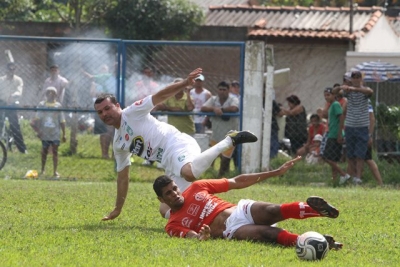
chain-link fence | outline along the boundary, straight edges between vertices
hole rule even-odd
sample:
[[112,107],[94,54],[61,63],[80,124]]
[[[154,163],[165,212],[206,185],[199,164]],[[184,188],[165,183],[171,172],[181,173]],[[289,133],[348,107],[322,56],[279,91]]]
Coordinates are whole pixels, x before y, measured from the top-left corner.
[[[91,170],[86,167],[87,173],[82,173],[82,168],[70,168],[74,166],[91,165],[90,160],[109,159],[113,158],[110,139],[114,131],[103,124],[94,112],[93,105],[95,97],[102,92],[114,93],[123,107],[127,106],[149,94],[153,94],[178,78],[185,78],[191,70],[202,66],[204,78],[201,85],[215,96],[218,83],[225,80],[229,84],[232,80],[243,81],[243,43],[168,42],[149,42],[114,40],[16,37],[4,36],[0,42],[0,50],[3,54],[0,58],[0,66],[4,66],[0,73],[4,81],[0,86],[2,91],[1,108],[5,111],[2,141],[9,146],[8,161],[3,169],[7,176],[20,178],[24,176],[27,170],[41,170],[41,157],[42,143],[32,125],[37,118],[50,122],[57,119],[58,113],[62,112],[65,118],[67,142],[60,144],[58,169],[62,178],[90,178]],[[50,104],[46,103],[48,87],[55,87],[56,99],[61,105],[56,111],[48,112]],[[53,151],[49,148],[46,166],[46,177],[53,177]],[[203,135],[196,136],[204,150],[208,147],[212,129]],[[19,78],[23,80],[22,95],[12,95]],[[153,114],[168,122],[169,112],[158,111]],[[172,114],[181,117],[192,117],[193,113],[183,111]],[[115,176],[112,166],[105,177]],[[240,113],[236,112],[232,116],[237,119]],[[104,164],[113,164],[111,160]],[[205,113],[211,116],[215,114]]]

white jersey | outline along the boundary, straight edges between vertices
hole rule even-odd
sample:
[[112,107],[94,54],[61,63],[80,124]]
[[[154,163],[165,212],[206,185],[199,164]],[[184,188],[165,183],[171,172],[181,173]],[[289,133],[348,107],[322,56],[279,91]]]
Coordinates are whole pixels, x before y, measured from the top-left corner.
[[152,100],[152,96],[150,95],[141,100],[135,102],[122,111],[121,123],[120,128],[115,130],[113,148],[117,165],[117,172],[123,170],[126,166],[130,165],[130,156],[133,154],[146,159],[159,162],[165,166],[167,159],[164,159],[174,152],[173,149],[174,144],[183,134],[174,127],[166,123],[159,121],[150,114],[150,112],[154,107]]
[[[211,94],[208,90],[203,88],[203,91],[199,94],[198,95],[195,91],[195,89],[191,90],[190,94],[192,98],[194,105],[193,113],[194,112],[200,112],[203,105],[207,100],[207,97],[211,95]],[[194,118],[194,122],[197,123],[202,123],[204,119],[205,116],[195,115]]]

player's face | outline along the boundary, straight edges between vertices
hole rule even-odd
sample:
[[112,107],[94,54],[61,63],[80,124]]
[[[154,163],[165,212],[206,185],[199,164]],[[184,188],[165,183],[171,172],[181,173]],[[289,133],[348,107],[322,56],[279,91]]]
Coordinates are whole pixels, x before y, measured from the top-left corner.
[[101,103],[95,104],[95,110],[96,110],[99,117],[105,124],[113,126],[116,128],[120,128],[121,116],[121,109],[119,103],[115,104],[111,102],[112,101],[108,98],[104,99]]
[[313,126],[318,126],[320,122],[317,118],[312,118],[310,121]]
[[159,197],[159,200],[163,203],[167,204],[172,210],[177,209],[179,209],[184,203],[184,199],[178,187],[175,183],[176,182],[172,182],[165,186],[162,190],[162,197]]

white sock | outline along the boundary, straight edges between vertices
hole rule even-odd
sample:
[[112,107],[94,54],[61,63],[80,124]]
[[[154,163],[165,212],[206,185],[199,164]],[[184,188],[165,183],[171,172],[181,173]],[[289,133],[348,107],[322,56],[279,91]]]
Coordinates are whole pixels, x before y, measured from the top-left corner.
[[233,146],[231,137],[227,136],[227,137],[208,149],[203,152],[194,159],[191,166],[192,168],[192,172],[195,178],[198,179],[202,173],[203,173],[210,167],[212,163],[218,156],[220,154]]

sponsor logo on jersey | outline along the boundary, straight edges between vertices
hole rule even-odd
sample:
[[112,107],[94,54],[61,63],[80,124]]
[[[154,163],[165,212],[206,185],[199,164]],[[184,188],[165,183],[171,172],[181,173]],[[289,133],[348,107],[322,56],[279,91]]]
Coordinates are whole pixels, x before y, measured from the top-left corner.
[[160,148],[158,148],[156,157],[156,161],[160,162],[161,164],[163,153],[164,153],[164,149]]
[[142,104],[143,103],[143,99],[137,101],[133,104],[137,106]]
[[122,151],[125,147],[125,143],[123,143],[122,147],[121,145],[121,149]]
[[178,161],[181,162],[185,160],[186,156],[184,155],[182,155],[178,157]]
[[205,217],[209,216],[218,204],[213,202],[212,200],[208,200],[203,209],[199,217],[199,218],[203,220]]
[[196,201],[203,201],[205,198],[205,194],[202,192],[198,192],[200,193],[196,193],[194,197]]
[[192,222],[192,220],[190,218],[186,217],[184,218],[183,218],[181,222],[182,226],[189,228],[190,228],[190,226]]
[[127,134],[125,134],[125,140],[128,141],[129,139],[129,135]]
[[129,135],[129,136],[133,136],[133,131],[128,125],[126,129],[126,130]]
[[143,153],[144,149],[144,141],[143,137],[139,136],[138,136],[134,138],[133,139],[129,148],[129,151],[135,155],[139,156]]
[[191,204],[187,210],[187,212],[189,215],[196,216],[200,208],[200,206],[195,204]]

